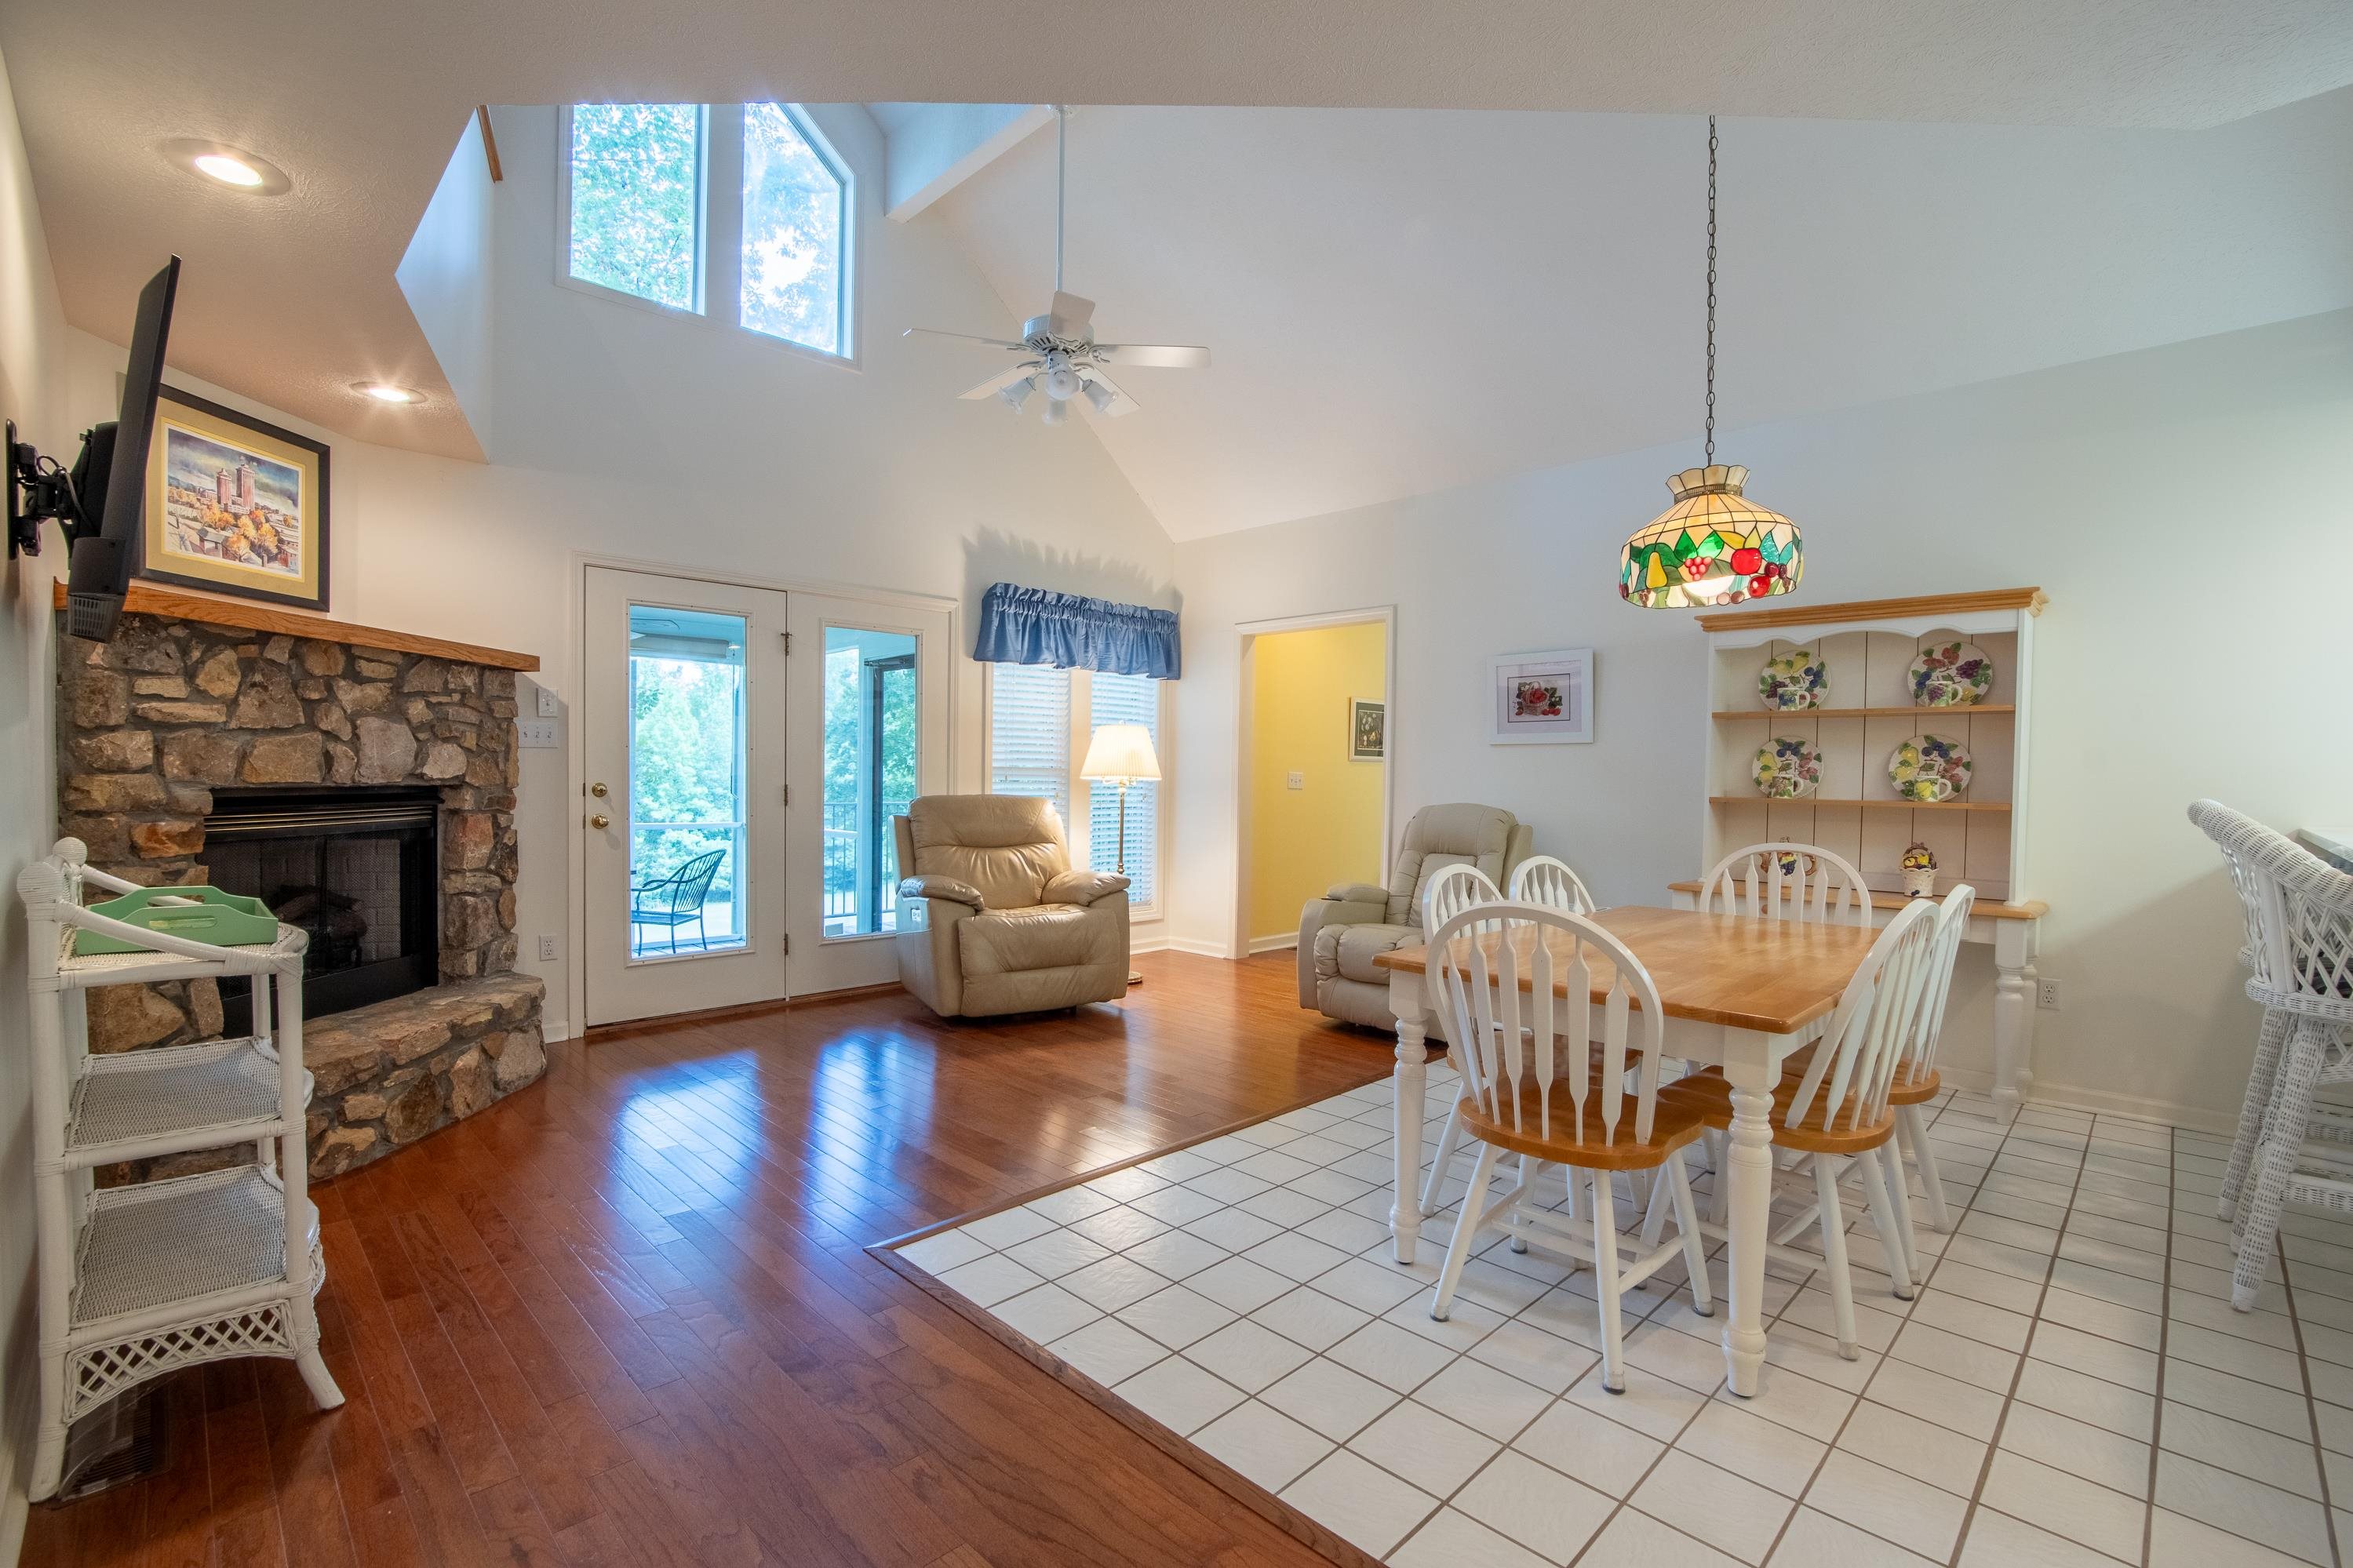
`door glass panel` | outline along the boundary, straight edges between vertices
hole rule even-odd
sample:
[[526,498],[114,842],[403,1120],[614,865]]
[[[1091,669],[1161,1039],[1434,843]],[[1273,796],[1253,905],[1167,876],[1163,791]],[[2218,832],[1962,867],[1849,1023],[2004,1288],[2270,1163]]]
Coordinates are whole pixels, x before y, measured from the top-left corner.
[[892,817],[904,813],[917,788],[919,721],[915,636],[828,625],[825,630],[823,931],[829,938],[897,931],[897,884],[900,879]]
[[633,604],[629,613],[630,856],[630,954],[634,961],[743,949],[749,942],[746,897],[745,616]]

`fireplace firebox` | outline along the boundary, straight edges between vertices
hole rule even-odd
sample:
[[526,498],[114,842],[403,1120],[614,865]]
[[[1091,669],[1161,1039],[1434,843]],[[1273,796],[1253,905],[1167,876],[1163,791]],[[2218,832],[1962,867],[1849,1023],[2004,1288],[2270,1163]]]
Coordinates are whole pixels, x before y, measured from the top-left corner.
[[[310,935],[304,982],[305,1016],[320,1017],[435,985],[438,970],[438,826],[442,792],[430,787],[216,788],[199,859],[214,885],[260,897],[283,921],[304,929]],[[225,1028],[231,1037],[250,1030],[249,984],[234,980],[221,985]]]

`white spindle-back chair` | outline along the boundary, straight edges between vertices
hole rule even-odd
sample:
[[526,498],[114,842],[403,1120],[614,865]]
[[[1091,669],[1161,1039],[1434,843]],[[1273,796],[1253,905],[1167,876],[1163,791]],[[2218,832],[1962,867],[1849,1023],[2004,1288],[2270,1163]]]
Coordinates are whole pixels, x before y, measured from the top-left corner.
[[1529,902],[1581,914],[1590,914],[1598,906],[1575,869],[1554,856],[1532,856],[1514,868],[1507,893],[1512,900]]
[[1973,907],[1975,889],[1966,882],[1951,889],[1938,906],[1924,984],[1897,1067],[1890,1098],[1896,1121],[1896,1151],[1888,1164],[1906,1256],[1916,1261],[1918,1255],[1912,1226],[1904,1165],[1907,1157],[1918,1171],[1932,1227],[1940,1232],[1950,1230],[1949,1214],[1922,1108],[1943,1090],[1936,1062],[1955,967]]
[[[1879,1152],[1894,1132],[1890,1096],[1929,969],[1937,913],[1926,900],[1916,900],[1892,917],[1851,979],[1821,1041],[1802,1068],[1786,1073],[1774,1094],[1773,1133],[1776,1148],[1799,1154],[1798,1169],[1810,1168],[1815,1191],[1814,1203],[1768,1238],[1767,1257],[1801,1268],[1816,1268],[1817,1260],[1788,1245],[1819,1225],[1841,1355],[1859,1359],[1839,1182],[1850,1161],[1860,1165],[1864,1192],[1898,1297],[1911,1297],[1910,1263]],[[1675,1082],[1662,1097],[1695,1107],[1716,1132],[1730,1128],[1733,1114],[1729,1084],[1719,1069],[1710,1068]],[[1646,1243],[1658,1236],[1665,1215],[1654,1194],[1644,1233]],[[1701,1227],[1710,1237],[1726,1237],[1720,1193],[1715,1216]]]
[[[1685,1260],[1696,1310],[1713,1311],[1689,1179],[1674,1153],[1697,1137],[1701,1122],[1695,1110],[1661,1101],[1658,1077],[1663,1012],[1650,973],[1620,941],[1588,917],[1521,901],[1464,910],[1432,931],[1426,982],[1431,1010],[1449,1024],[1463,1079],[1462,1128],[1481,1147],[1432,1303],[1431,1317],[1446,1320],[1466,1260],[1487,1230],[1590,1262],[1595,1271],[1607,1387],[1624,1389],[1620,1297],[1679,1255]],[[1612,1180],[1615,1171],[1663,1168],[1682,1231],[1675,1243],[1622,1258]],[[1560,1163],[1588,1192],[1583,1221],[1531,1204],[1534,1170],[1544,1163]],[[1523,1156],[1517,1182],[1492,1203],[1488,1194],[1499,1158],[1509,1152]],[[1590,1001],[1595,976],[1609,976],[1604,1002]]]
[[1769,842],[1752,845],[1727,855],[1701,879],[1700,911],[1803,921],[1869,925],[1872,919],[1872,899],[1860,872],[1848,860],[1820,847],[1791,842]]
[[[1421,924],[1425,936],[1438,930],[1447,920],[1475,905],[1504,902],[1504,893],[1472,863],[1450,864],[1432,875],[1422,888]],[[1451,1169],[1460,1143],[1461,1113],[1458,1101],[1451,1108],[1420,1195],[1420,1212],[1424,1219],[1439,1213],[1440,1190]]]

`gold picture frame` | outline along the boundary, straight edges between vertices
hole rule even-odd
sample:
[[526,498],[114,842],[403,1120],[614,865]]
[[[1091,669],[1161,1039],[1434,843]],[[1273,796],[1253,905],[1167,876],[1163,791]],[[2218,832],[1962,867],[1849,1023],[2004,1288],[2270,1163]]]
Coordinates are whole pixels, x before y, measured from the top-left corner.
[[326,445],[168,385],[160,391],[151,445],[136,572],[142,578],[324,613],[329,608],[330,449]]

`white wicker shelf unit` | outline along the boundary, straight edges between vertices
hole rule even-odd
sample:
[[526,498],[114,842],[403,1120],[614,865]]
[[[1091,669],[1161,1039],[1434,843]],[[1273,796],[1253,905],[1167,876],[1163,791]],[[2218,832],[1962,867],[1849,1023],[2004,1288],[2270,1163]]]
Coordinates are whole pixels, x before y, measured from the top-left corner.
[[[2032,629],[2047,600],[2038,588],[2021,588],[1926,597],[1735,611],[1699,616],[1710,644],[1706,784],[1701,868],[1746,844],[1783,840],[1819,844],[1852,861],[1873,893],[1874,917],[1882,924],[1904,905],[1901,858],[1912,842],[1925,843],[1937,858],[1936,894],[1966,880],[1978,892],[1967,940],[1992,946],[1996,970],[1991,1093],[2006,1110],[2014,1110],[2031,1081],[2035,948],[2045,904],[2024,896],[2028,830],[2027,747],[2032,695]],[[1890,753],[1916,732],[1957,740],[1971,754],[1974,773],[1965,792],[1949,801],[1924,805],[1900,798],[1886,771]],[[1921,647],[1960,640],[1975,643],[1993,663],[1994,685],[1978,705],[1915,707],[1907,670]],[[1810,798],[1767,799],[1757,791],[1753,772],[1758,749],[1776,737],[1794,737],[1813,745],[1822,757],[1820,784]],[[1819,708],[1778,710],[1764,708],[1757,679],[1768,657],[1800,647],[1819,651],[1829,679]],[[1694,907],[1697,882],[1671,885],[1678,907]]]
[[[87,867],[85,846],[68,837],[18,878],[30,938],[41,1407],[30,1493],[37,1500],[58,1487],[67,1430],[83,1414],[135,1384],[186,1365],[252,1353],[292,1358],[322,1408],[343,1400],[320,1355],[313,1298],[322,1280],[316,1211],[306,1195],[305,1114],[312,1080],[301,1064],[301,975],[306,933],[283,924],[269,945],[219,946],[112,920],[84,907],[84,887],[127,893],[133,885]],[[88,1051],[86,993],[95,987],[235,974],[253,977],[254,1036],[155,1050],[94,1056]],[[259,1163],[132,1186],[95,1189],[91,1171],[101,1163],[253,1143]],[[143,945],[139,952],[77,956],[76,935],[88,930]]]

